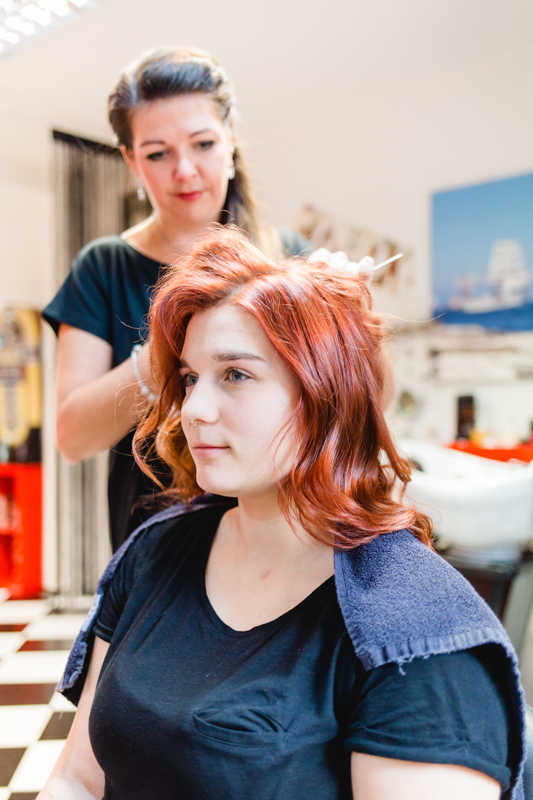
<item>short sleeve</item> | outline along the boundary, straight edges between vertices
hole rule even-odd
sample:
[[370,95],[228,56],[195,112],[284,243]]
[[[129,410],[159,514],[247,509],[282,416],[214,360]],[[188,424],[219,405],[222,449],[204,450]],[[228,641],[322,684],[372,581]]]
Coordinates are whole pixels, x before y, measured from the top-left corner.
[[110,584],[107,589],[99,612],[94,624],[93,630],[95,634],[106,642],[110,642],[117,627],[128,599],[132,594],[133,588],[144,566],[151,562],[151,551],[153,547],[153,537],[159,535],[160,526],[156,526],[137,537],[126,551],[117,567]]
[[52,327],[57,334],[62,322],[93,334],[111,343],[110,306],[110,292],[107,283],[107,272],[105,260],[105,251],[94,242],[82,250],[75,259],[70,272],[54,298],[42,312],[42,316]]
[[489,644],[466,651],[417,659],[402,665],[390,664],[365,672],[345,744],[347,750],[401,760],[462,766],[484,773],[499,782],[504,792],[510,786],[511,772],[508,762],[512,744],[510,740],[510,703],[503,679],[504,667],[499,649]]

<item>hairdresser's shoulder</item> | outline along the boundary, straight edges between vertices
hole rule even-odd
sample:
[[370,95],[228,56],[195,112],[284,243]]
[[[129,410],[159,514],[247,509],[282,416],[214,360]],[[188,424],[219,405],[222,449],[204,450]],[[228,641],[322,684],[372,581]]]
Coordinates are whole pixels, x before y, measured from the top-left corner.
[[283,254],[288,257],[291,256],[300,256],[304,257],[310,255],[313,251],[315,249],[312,243],[297,232],[291,229],[282,228],[278,228],[277,231],[281,242]]
[[122,261],[129,260],[135,256],[136,251],[121,237],[117,235],[110,235],[95,239],[86,244],[79,252],[75,258],[73,264],[74,269],[90,267],[97,268],[108,268],[114,264],[117,260]]

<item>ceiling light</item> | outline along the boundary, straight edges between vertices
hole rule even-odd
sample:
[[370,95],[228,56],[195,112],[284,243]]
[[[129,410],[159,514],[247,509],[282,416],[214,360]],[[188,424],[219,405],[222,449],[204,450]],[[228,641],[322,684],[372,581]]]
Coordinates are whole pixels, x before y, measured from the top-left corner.
[[4,29],[0,30],[0,38],[11,45],[15,45],[19,43],[20,37],[16,34],[11,32]]
[[33,3],[30,4],[21,8],[20,12],[21,16],[42,26],[46,26],[52,23],[52,17],[49,11],[41,9]]
[[95,0],[0,0],[0,57],[6,56],[23,45],[37,39],[54,28],[64,24],[81,13],[87,8],[95,4]]
[[58,16],[62,17],[67,15],[69,11],[67,0],[37,0],[40,7],[48,11],[52,12]]
[[31,36],[35,33],[36,29],[34,24],[28,21],[26,21],[20,16],[11,16],[4,19],[4,24],[8,27],[27,36]]

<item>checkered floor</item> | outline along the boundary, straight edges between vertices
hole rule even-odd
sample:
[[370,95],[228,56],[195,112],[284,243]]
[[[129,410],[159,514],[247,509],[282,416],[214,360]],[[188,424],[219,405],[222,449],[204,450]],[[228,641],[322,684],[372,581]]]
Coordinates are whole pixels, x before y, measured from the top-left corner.
[[55,685],[61,676],[71,645],[85,617],[84,613],[55,613],[50,602],[45,600],[19,601],[3,600],[0,596],[0,800],[33,800],[44,784],[62,748],[74,715],[74,707],[61,696],[54,692]]

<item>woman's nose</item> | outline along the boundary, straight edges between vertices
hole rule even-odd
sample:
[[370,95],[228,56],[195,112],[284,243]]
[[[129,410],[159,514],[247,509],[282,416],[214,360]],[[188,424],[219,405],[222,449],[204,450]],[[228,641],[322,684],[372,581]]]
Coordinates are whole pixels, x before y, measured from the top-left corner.
[[182,420],[183,426],[188,427],[196,422],[195,428],[201,422],[208,424],[212,424],[218,420],[219,414],[215,391],[205,382],[204,384],[200,379],[190,390],[182,405]]

